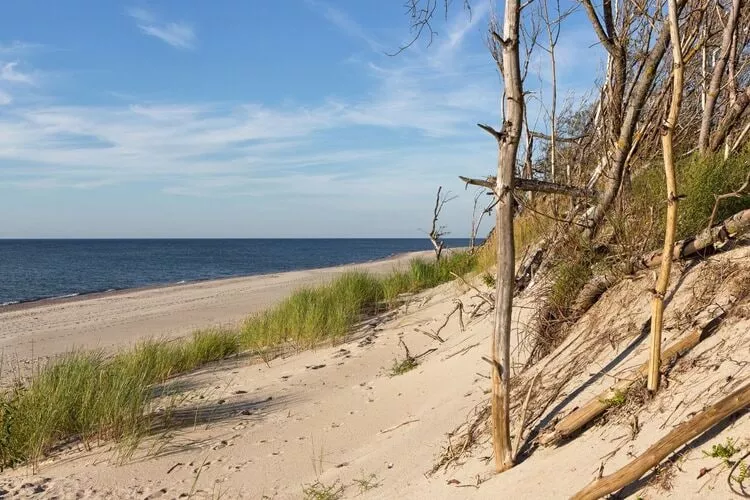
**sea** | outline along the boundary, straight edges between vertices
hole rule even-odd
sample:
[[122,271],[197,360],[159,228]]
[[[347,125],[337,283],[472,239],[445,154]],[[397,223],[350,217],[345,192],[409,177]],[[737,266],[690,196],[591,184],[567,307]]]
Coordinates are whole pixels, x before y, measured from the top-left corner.
[[[93,293],[162,285],[179,284],[203,280],[274,273],[373,261],[408,252],[432,249],[428,238],[412,239],[182,239],[20,240],[0,239],[0,306],[52,298],[62,298]],[[446,247],[468,247],[468,239],[446,239]]]

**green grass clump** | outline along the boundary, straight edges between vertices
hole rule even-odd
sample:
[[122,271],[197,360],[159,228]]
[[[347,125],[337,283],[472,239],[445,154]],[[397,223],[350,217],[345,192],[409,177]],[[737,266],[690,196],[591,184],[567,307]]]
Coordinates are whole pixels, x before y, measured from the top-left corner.
[[301,348],[309,347],[323,340],[338,338],[347,334],[359,322],[366,317],[384,311],[395,304],[399,295],[405,293],[414,293],[453,280],[452,272],[460,276],[474,269],[475,258],[468,253],[454,252],[437,261],[412,260],[407,271],[396,271],[384,277],[377,277],[361,272],[345,273],[327,285],[299,290],[275,307],[256,314],[247,319],[243,325],[241,335],[242,345],[250,349],[264,349],[286,343],[291,343]]
[[341,276],[328,285],[315,288],[307,288],[299,290],[272,309],[251,316],[244,324],[242,331],[243,342],[250,347],[266,347],[291,342],[301,347],[306,347],[314,344],[325,338],[336,338],[345,334],[367,313],[376,312],[385,298],[384,288],[378,279],[365,273],[351,272]]
[[609,398],[602,400],[602,403],[606,405],[608,408],[617,407],[624,405],[627,400],[627,391],[616,390],[613,395]]
[[79,439],[87,445],[107,439],[120,439],[137,440],[148,428],[148,415],[154,385],[178,373],[187,371],[239,352],[238,336],[222,330],[197,332],[190,340],[173,342],[145,341],[129,351],[107,359],[101,351],[69,353],[40,368],[27,384],[18,384],[11,390],[0,394],[0,469],[31,461],[37,461],[61,443],[71,439]]
[[[676,167],[678,195],[683,195],[678,204],[678,217],[677,238],[682,239],[696,234],[707,227],[715,201],[715,195],[733,192],[741,186],[747,176],[750,159],[750,149],[725,160],[720,154],[705,157],[695,154],[678,161]],[[657,235],[663,235],[666,206],[666,191],[663,167],[656,164],[646,169],[633,178],[633,200],[640,224],[649,219],[649,208],[654,206],[654,230]],[[737,212],[750,207],[750,196],[722,199],[714,224],[719,222]]]
[[318,481],[314,483],[303,487],[303,498],[306,500],[337,500],[343,497],[344,487],[337,481],[330,485],[326,485]]
[[415,358],[408,356],[400,361],[398,360],[394,360],[390,373],[391,377],[401,375],[410,371],[417,367],[418,363]]

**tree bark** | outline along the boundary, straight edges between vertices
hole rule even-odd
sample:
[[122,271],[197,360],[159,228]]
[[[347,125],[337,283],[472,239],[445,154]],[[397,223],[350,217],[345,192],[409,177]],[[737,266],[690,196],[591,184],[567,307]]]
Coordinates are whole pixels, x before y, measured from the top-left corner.
[[709,149],[709,142],[711,125],[716,104],[724,76],[724,71],[730,54],[742,2],[742,0],[733,0],[729,18],[724,28],[720,50],[720,54],[713,69],[711,80],[705,100],[705,108],[703,113],[699,137],[699,149],[702,154],[706,154]]
[[515,285],[515,266],[513,220],[513,190],[515,186],[515,167],[523,120],[524,100],[520,70],[519,43],[520,0],[505,0],[503,35],[491,33],[502,45],[502,63],[505,88],[505,120],[502,133],[496,136],[499,148],[498,167],[495,192],[499,199],[497,207],[497,285],[495,319],[492,337],[492,416],[493,446],[497,473],[513,467],[513,456],[510,435],[510,341],[513,297]]
[[[670,34],[673,57],[673,87],[669,113],[662,132],[662,147],[666,181],[667,201],[667,209],[663,252],[667,255],[674,246],[677,221],[677,205],[678,201],[674,160],[673,153],[673,142],[674,130],[678,121],[682,98],[683,86],[683,67],[677,4],[675,0],[668,0],[668,10]],[[650,354],[647,389],[654,393],[659,389],[660,377],[661,339],[662,335],[664,302],[664,298],[669,282],[672,259],[667,258],[661,261],[660,272],[653,295],[652,306],[652,316],[650,338]]]
[[745,111],[750,103],[750,87],[747,87],[743,92],[739,93],[735,102],[729,109],[711,137],[709,148],[711,152],[718,151],[732,128]]
[[689,442],[736,412],[745,408],[750,404],[750,384],[747,384],[736,391],[677,427],[649,448],[641,455],[616,472],[595,481],[572,497],[576,500],[595,500],[614,492],[637,480],[649,470],[656,466],[678,448]]

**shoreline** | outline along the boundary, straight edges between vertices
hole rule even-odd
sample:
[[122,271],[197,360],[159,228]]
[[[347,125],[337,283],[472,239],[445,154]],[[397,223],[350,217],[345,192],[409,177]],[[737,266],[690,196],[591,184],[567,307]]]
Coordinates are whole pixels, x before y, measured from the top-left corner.
[[6,312],[21,310],[52,304],[60,304],[103,297],[112,297],[132,292],[171,288],[192,285],[200,283],[215,282],[252,278],[271,277],[278,276],[283,274],[308,271],[333,271],[341,268],[394,261],[408,257],[422,257],[426,253],[433,254],[432,249],[423,251],[405,252],[394,254],[384,258],[352,262],[331,266],[317,268],[313,267],[305,267],[291,270],[256,274],[242,274],[230,276],[181,280],[177,282],[159,283],[136,287],[114,288],[103,290],[76,292],[59,296],[25,299],[0,304],[0,315]]
[[434,252],[429,250],[394,255],[388,258],[322,268],[306,269],[266,274],[220,278],[84,294],[70,297],[37,300],[0,307],[0,357],[23,363],[81,349],[99,349],[109,352],[149,338],[170,339],[186,336],[199,329],[234,326],[252,314],[271,307],[302,287],[319,285],[344,272],[358,270],[380,275],[405,266],[415,257],[429,258]]

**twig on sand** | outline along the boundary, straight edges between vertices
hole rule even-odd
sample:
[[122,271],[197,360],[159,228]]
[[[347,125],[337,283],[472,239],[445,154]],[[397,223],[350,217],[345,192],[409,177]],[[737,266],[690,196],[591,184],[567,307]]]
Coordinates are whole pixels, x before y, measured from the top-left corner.
[[456,299],[455,302],[455,306],[453,310],[447,315],[444,321],[441,326],[436,329],[435,335],[439,335],[440,331],[447,325],[452,315],[457,311],[459,312],[459,323],[462,333],[465,329],[462,316],[463,312],[463,304],[460,300]]
[[461,276],[451,271],[450,274],[461,281],[470,288],[476,292],[478,297],[485,302],[491,307],[489,308],[494,308],[494,302],[490,296],[481,291],[475,286],[471,284],[465,279]]
[[437,348],[431,348],[413,357],[415,358],[412,358],[416,360],[427,355],[437,350]]
[[401,423],[385,429],[380,430],[379,433],[382,434],[388,433],[393,431],[401,427],[409,424],[414,423],[419,421],[419,419],[411,419],[413,420],[408,420]]
[[432,339],[442,343],[446,341],[438,335],[437,334],[433,334],[424,330],[418,329],[420,328],[415,328],[415,332],[416,331],[425,335]]
[[476,343],[471,345],[470,345],[460,350],[450,354],[444,357],[443,360],[446,360],[451,358],[457,355],[465,353],[471,349],[480,345],[480,343]]

